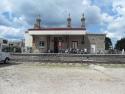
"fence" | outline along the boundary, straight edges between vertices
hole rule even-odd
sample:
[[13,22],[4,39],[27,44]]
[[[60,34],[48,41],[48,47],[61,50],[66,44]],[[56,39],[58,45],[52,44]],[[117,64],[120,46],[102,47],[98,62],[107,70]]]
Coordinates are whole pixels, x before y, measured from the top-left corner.
[[77,62],[82,63],[125,63],[125,55],[113,54],[59,54],[51,53],[47,53],[33,54],[34,53],[26,54],[19,54],[15,53],[17,54],[11,54],[12,56],[12,60],[16,62],[54,62],[54,63],[58,62],[62,63],[64,62],[77,63],[75,62],[79,63]]

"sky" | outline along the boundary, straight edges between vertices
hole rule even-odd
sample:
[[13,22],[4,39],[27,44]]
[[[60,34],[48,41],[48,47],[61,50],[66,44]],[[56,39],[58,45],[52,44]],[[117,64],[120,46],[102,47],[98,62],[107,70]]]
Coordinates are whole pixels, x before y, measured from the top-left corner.
[[34,21],[36,16],[41,15],[42,22],[42,26],[45,27],[66,27],[66,20],[69,14],[70,13],[72,20],[72,26],[75,27],[80,27],[80,19],[83,13],[84,13],[86,21],[86,26],[87,32],[98,33],[106,33],[108,37],[110,37],[111,38],[114,45],[116,41],[124,37],[125,37],[125,0],[0,0],[0,38],[3,38],[11,40],[17,40],[24,39],[24,35],[26,30],[30,28],[33,28]]

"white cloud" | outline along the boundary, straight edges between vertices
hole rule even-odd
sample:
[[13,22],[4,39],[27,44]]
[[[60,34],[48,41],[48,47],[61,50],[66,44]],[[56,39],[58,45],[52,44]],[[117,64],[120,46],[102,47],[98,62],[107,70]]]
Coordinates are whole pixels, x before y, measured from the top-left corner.
[[0,13],[8,11],[11,12],[14,5],[14,4],[11,3],[10,0],[2,0],[0,3],[1,3],[0,6]]
[[125,5],[124,7],[125,1],[123,0],[121,0],[117,1],[119,0],[114,0],[112,3],[113,9],[112,10],[116,13],[112,16],[107,15],[109,16],[102,15],[105,17],[104,20],[105,21],[107,21],[107,27],[106,31],[107,35],[108,36],[114,40],[112,41],[116,41],[122,38],[123,37],[125,37],[125,20],[124,22],[125,18]]
[[[125,37],[125,21],[124,23],[125,17],[119,17],[115,19],[112,20],[114,21],[111,21],[107,27],[108,33],[108,34],[112,34],[111,38],[114,38],[115,40],[122,39],[120,38]],[[114,36],[113,37],[113,35],[114,35]]]
[[84,6],[90,6],[91,4],[91,0],[83,0],[82,3]]
[[99,7],[95,6],[89,6],[85,8],[84,11],[86,16],[86,20],[88,25],[100,24],[102,20],[101,17],[101,11]]
[[87,27],[89,28],[89,26],[94,25],[100,24],[102,21],[101,13],[101,9],[98,6],[92,5],[92,1],[90,0],[76,0],[72,2],[72,0],[42,0],[44,1],[38,0],[33,1],[29,0],[23,0],[19,1],[15,0],[4,0],[6,5],[9,7],[4,9],[8,10],[7,9],[12,11],[13,14],[15,14],[15,18],[14,16],[10,24],[12,25],[9,27],[17,28],[28,27],[33,25],[34,19],[36,15],[40,14],[42,18],[42,25],[45,26],[53,26],[51,27],[58,26],[66,26],[66,20],[69,12],[70,12],[72,19],[72,25],[75,26],[80,26],[80,18],[83,12],[85,13]]
[[5,38],[12,40],[18,39],[16,40],[23,38],[24,34],[25,33],[21,31],[21,29],[14,28],[12,27],[4,26],[0,26],[0,31],[3,31],[1,32],[0,33],[0,37]]
[[13,22],[12,22],[14,26],[16,26],[20,28],[24,27],[24,28],[29,26],[29,25],[25,16],[21,15],[23,16],[18,17],[14,17],[13,20]]
[[117,13],[119,15],[124,15],[125,17],[125,0],[116,0],[114,1],[112,7],[113,5],[113,11]]
[[[23,37],[24,30],[23,32],[22,30],[26,28],[28,28],[27,29],[33,25],[35,16],[36,16],[39,14],[41,15],[42,19],[42,25],[45,26],[53,26],[51,27],[58,26],[66,26],[66,19],[70,11],[72,19],[72,24],[75,26],[80,26],[80,18],[82,13],[84,12],[85,14],[87,27],[89,27],[87,29],[91,28],[91,26],[95,27],[93,26],[99,25],[103,27],[98,28],[97,26],[98,31],[105,30],[101,32],[106,32],[108,37],[109,36],[114,40],[112,41],[122,38],[120,37],[124,37],[125,27],[125,8],[124,3],[125,5],[125,0],[105,0],[101,1],[97,0],[54,0],[9,0],[2,0],[1,4],[0,5],[0,21],[1,19],[0,26],[1,24],[0,29],[3,32],[1,33],[0,31],[0,36],[5,36],[3,37],[11,36],[16,39],[19,35],[19,38]],[[9,21],[6,17],[1,14],[4,12],[9,12],[10,14],[11,21]],[[104,11],[107,6],[112,6],[112,9],[107,9],[110,10],[110,13]],[[8,32],[9,29],[9,34]]]
[[103,23],[107,23],[105,24],[112,22],[114,19],[114,17],[106,13],[104,13],[101,15]]

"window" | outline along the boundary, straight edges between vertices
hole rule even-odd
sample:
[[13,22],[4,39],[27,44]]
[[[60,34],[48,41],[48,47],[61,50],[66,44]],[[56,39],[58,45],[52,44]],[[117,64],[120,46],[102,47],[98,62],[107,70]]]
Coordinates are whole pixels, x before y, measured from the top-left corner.
[[45,46],[45,42],[44,41],[40,41],[39,44],[39,46],[43,48]]
[[73,49],[77,49],[78,47],[78,41],[72,41],[72,47]]

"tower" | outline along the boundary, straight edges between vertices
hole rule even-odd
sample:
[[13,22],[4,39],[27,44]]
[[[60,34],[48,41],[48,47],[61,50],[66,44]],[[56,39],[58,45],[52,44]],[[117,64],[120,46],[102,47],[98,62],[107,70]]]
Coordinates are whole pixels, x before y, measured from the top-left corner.
[[36,17],[36,20],[34,25],[34,29],[41,29],[41,20],[40,15]]
[[81,28],[84,28],[85,30],[85,21],[84,12],[81,18]]
[[67,27],[70,28],[71,28],[71,19],[70,14],[69,12],[69,17],[67,19]]

